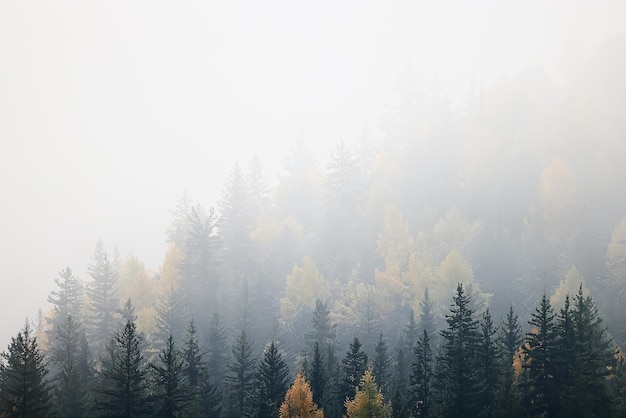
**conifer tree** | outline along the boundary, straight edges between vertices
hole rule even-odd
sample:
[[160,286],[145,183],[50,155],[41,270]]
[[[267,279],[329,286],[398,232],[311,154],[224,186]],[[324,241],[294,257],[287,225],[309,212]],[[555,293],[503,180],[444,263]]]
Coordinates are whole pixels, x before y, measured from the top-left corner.
[[389,403],[385,404],[383,394],[378,388],[372,373],[371,369],[367,369],[361,379],[359,386],[355,394],[354,399],[346,400],[347,418],[354,418],[369,417],[374,418],[391,418],[392,414],[392,409]]
[[550,417],[557,416],[559,407],[558,390],[553,378],[558,374],[555,357],[557,353],[556,346],[557,333],[554,310],[545,294],[544,294],[539,305],[531,315],[529,323],[533,328],[526,336],[526,341],[522,348],[524,359],[523,367],[527,374],[527,379],[524,385],[524,407],[532,414],[536,416],[543,414]]
[[474,313],[471,308],[471,298],[464,292],[463,285],[459,283],[450,309],[450,313],[446,315],[447,328],[441,331],[442,345],[440,355],[437,360],[437,384],[439,388],[439,397],[444,416],[453,416],[461,418],[478,416],[479,408],[478,396],[480,389],[480,384],[476,371],[478,365],[476,361],[480,338],[478,328],[478,321],[473,318]]
[[432,391],[433,369],[433,356],[430,341],[429,333],[425,328],[422,332],[422,337],[418,340],[414,349],[414,356],[411,367],[410,383],[412,387],[412,398],[413,410],[416,416],[427,418],[432,416]]
[[406,344],[403,338],[401,338],[398,344],[396,359],[394,369],[393,392],[392,403],[394,411],[394,416],[400,418],[408,418],[410,415],[410,409],[408,403],[409,375],[408,370],[410,367],[410,360],[405,350]]
[[217,312],[214,312],[209,323],[207,347],[207,367],[209,378],[214,385],[220,384],[226,372],[228,360],[227,339],[227,332],[225,326],[221,323],[221,318]]
[[1,353],[0,372],[0,416],[7,417],[45,417],[53,415],[50,400],[50,390],[45,378],[48,372],[45,362],[45,358],[38,345],[36,337],[32,335],[32,331],[27,321],[17,336],[11,338],[11,342],[8,347],[8,352]]
[[172,285],[166,293],[159,298],[155,306],[155,330],[152,341],[153,345],[161,349],[165,347],[170,336],[172,336],[175,344],[182,344],[185,326],[185,314],[179,293]]
[[128,418],[142,416],[149,412],[149,407],[147,371],[145,365],[141,347],[143,343],[143,337],[137,331],[135,323],[128,321],[122,330],[118,331],[111,341],[108,349],[109,361],[102,361],[101,379],[95,390],[95,408],[104,416],[115,416]]
[[349,349],[342,361],[342,379],[340,399],[346,400],[348,398],[353,398],[357,387],[367,367],[367,356],[361,349],[362,345],[357,337],[354,337],[353,343],[350,343]]
[[420,334],[417,324],[415,320],[415,315],[413,309],[411,309],[409,315],[409,322],[405,325],[404,332],[404,340],[406,344],[405,353],[412,353],[418,338],[419,338]]
[[431,340],[431,347],[434,346],[434,342],[437,336],[436,331],[435,319],[433,311],[433,305],[429,295],[429,290],[427,286],[424,291],[424,295],[422,301],[420,301],[420,309],[421,309],[418,326],[418,329],[420,333],[425,330],[427,331]]
[[324,394],[326,389],[327,375],[325,368],[323,355],[321,352],[319,343],[317,340],[314,345],[313,354],[313,358],[307,376],[313,395],[314,402],[318,405],[322,405],[324,400]]
[[185,360],[183,353],[176,349],[174,341],[171,335],[167,341],[165,346],[159,355],[156,363],[150,364],[150,371],[152,379],[152,389],[154,392],[154,397],[153,412],[154,416],[172,418],[179,416],[187,407],[193,396],[192,388],[187,384],[184,372]]
[[480,390],[479,400],[480,417],[491,418],[496,416],[496,396],[498,388],[499,374],[499,370],[497,360],[497,351],[495,337],[497,330],[493,324],[489,309],[487,309],[483,315],[480,324],[480,344],[477,352],[478,360],[478,375]]
[[381,332],[375,348],[375,354],[372,360],[372,373],[377,382],[380,389],[384,396],[388,396],[390,389],[390,382],[391,368],[393,361],[387,345]]
[[497,355],[500,372],[500,381],[497,396],[497,415],[504,417],[514,417],[518,416],[520,405],[520,397],[518,385],[516,385],[516,378],[513,363],[521,345],[521,328],[518,321],[518,316],[514,314],[513,308],[511,305],[506,317],[502,323],[498,330],[496,342],[497,342]]
[[336,337],[336,329],[337,325],[330,320],[330,310],[327,303],[323,302],[319,299],[316,299],[311,321],[313,326],[313,331],[307,334],[307,339],[313,344],[316,340],[322,348],[333,345]]
[[80,318],[83,301],[83,288],[81,283],[73,274],[70,268],[67,267],[59,273],[59,277],[55,278],[56,290],[51,291],[47,301],[52,304],[54,314],[54,318],[48,318],[47,320],[50,326],[48,334],[48,341],[51,349],[56,342],[56,332],[59,326],[65,322],[68,315],[71,315],[75,321]]
[[116,295],[116,283],[118,274],[113,264],[109,259],[104,249],[102,241],[98,241],[93,259],[93,264],[88,267],[88,272],[92,279],[87,285],[87,294],[89,297],[89,308],[86,324],[86,330],[88,334],[88,339],[94,352],[98,355],[102,354],[103,348],[114,333],[118,325],[117,316],[119,306],[119,302]]
[[135,308],[130,298],[128,298],[124,304],[121,310],[119,310],[119,314],[123,324],[130,322],[136,322],[137,316],[135,312]]
[[82,417],[88,413],[89,397],[89,391],[92,376],[90,360],[82,349],[85,337],[84,332],[80,326],[69,314],[64,324],[58,327],[56,341],[51,352],[51,363],[56,371],[53,377],[55,384],[55,401],[58,417]]
[[236,341],[232,348],[232,361],[228,366],[230,372],[226,377],[226,382],[229,386],[230,392],[233,396],[238,416],[246,416],[251,413],[251,407],[256,365],[256,359],[253,354],[253,350],[245,332],[242,332]]
[[309,385],[301,373],[298,373],[293,384],[288,390],[285,396],[285,398],[280,408],[280,418],[324,418],[324,413],[313,401],[313,396]]
[[274,339],[270,344],[266,349],[258,370],[257,384],[258,416],[261,418],[270,418],[278,416],[280,406],[283,400],[288,387],[288,380],[289,370]]

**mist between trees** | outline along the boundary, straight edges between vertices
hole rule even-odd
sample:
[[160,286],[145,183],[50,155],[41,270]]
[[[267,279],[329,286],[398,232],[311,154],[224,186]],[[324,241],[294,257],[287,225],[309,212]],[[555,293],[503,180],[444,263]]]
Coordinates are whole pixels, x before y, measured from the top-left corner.
[[383,140],[364,135],[338,143],[325,167],[320,167],[303,139],[291,145],[278,186],[269,188],[260,159],[234,165],[219,203],[204,207],[184,195],[174,206],[161,270],[149,273],[139,258],[111,253],[99,240],[85,279],[78,278],[69,267],[60,271],[45,308],[18,332],[3,355],[0,370],[0,416],[288,416],[561,417],[624,416],[626,412],[626,372],[621,347],[625,346],[626,198],[621,189],[626,178],[625,103],[612,89],[624,85],[623,37],[614,39],[593,54],[566,86],[559,86],[540,70],[530,71],[484,90],[470,91],[462,104],[454,107],[429,81],[409,75],[398,85],[399,99],[382,118]]

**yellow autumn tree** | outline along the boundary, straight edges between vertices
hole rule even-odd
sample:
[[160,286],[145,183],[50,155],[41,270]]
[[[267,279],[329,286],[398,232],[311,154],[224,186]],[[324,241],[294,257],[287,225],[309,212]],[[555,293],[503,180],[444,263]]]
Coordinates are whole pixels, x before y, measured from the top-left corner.
[[[576,295],[583,281],[583,277],[579,273],[576,267],[572,266],[553,294],[550,298],[550,304],[554,307],[558,307],[563,304],[567,295],[570,295],[570,298]],[[587,296],[588,293],[588,289],[582,289]]]
[[301,373],[298,373],[293,384],[287,392],[283,403],[280,408],[280,418],[323,418],[324,416],[323,412],[313,401],[313,396],[309,385],[304,378]]
[[392,415],[392,409],[389,403],[385,404],[382,393],[378,388],[373,377],[371,369],[368,369],[362,377],[354,399],[350,399],[345,402],[348,418],[390,418]]
[[283,322],[289,322],[301,309],[314,309],[316,299],[324,300],[328,300],[330,296],[330,286],[328,282],[322,275],[311,258],[307,256],[304,258],[301,266],[298,265],[293,268],[292,273],[288,276],[285,291],[285,296],[280,300],[281,316]]

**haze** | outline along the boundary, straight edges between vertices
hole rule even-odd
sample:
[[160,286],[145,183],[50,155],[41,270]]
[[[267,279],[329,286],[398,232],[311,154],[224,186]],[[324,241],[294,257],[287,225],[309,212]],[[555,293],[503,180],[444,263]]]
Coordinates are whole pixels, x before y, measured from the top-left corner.
[[380,123],[388,105],[398,101],[397,84],[407,68],[428,80],[437,80],[453,107],[462,103],[472,88],[483,89],[531,69],[545,69],[557,83],[566,84],[579,63],[606,40],[624,32],[626,9],[621,1],[503,2],[499,1],[377,2],[189,2],[136,1],[81,2],[7,1],[0,2],[0,259],[2,289],[0,293],[0,345],[3,349],[27,316],[33,320],[53,286],[58,271],[69,265],[83,281],[96,241],[101,238],[109,249],[117,247],[123,257],[133,252],[152,271],[158,271],[166,249],[165,232],[171,221],[169,211],[184,192],[207,208],[216,204],[235,160],[245,166],[255,153],[261,158],[271,186],[277,184],[289,146],[300,137],[308,141],[322,167],[337,140],[354,143],[367,126],[373,139],[385,139]]

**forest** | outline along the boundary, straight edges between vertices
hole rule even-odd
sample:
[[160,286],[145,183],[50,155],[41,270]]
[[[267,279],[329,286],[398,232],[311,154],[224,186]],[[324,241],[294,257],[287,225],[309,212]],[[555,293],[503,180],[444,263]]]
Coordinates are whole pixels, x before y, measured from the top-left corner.
[[625,36],[613,38],[589,56],[567,83],[559,83],[542,69],[533,69],[485,88],[470,88],[462,104],[451,103],[435,78],[421,75],[408,65],[397,83],[396,100],[381,118],[382,139],[374,139],[367,128],[357,137],[338,142],[324,166],[320,164],[303,138],[297,138],[287,152],[283,172],[275,184],[264,176],[263,161],[235,162],[219,202],[197,203],[185,194],[172,205],[171,227],[164,234],[168,247],[159,270],[150,272],[135,254],[122,255],[98,239],[85,276],[59,261],[59,274],[51,280],[47,304],[17,332],[0,358],[0,417],[607,417],[626,417],[626,365],[622,349],[626,341],[626,197],[622,189],[626,174]]

